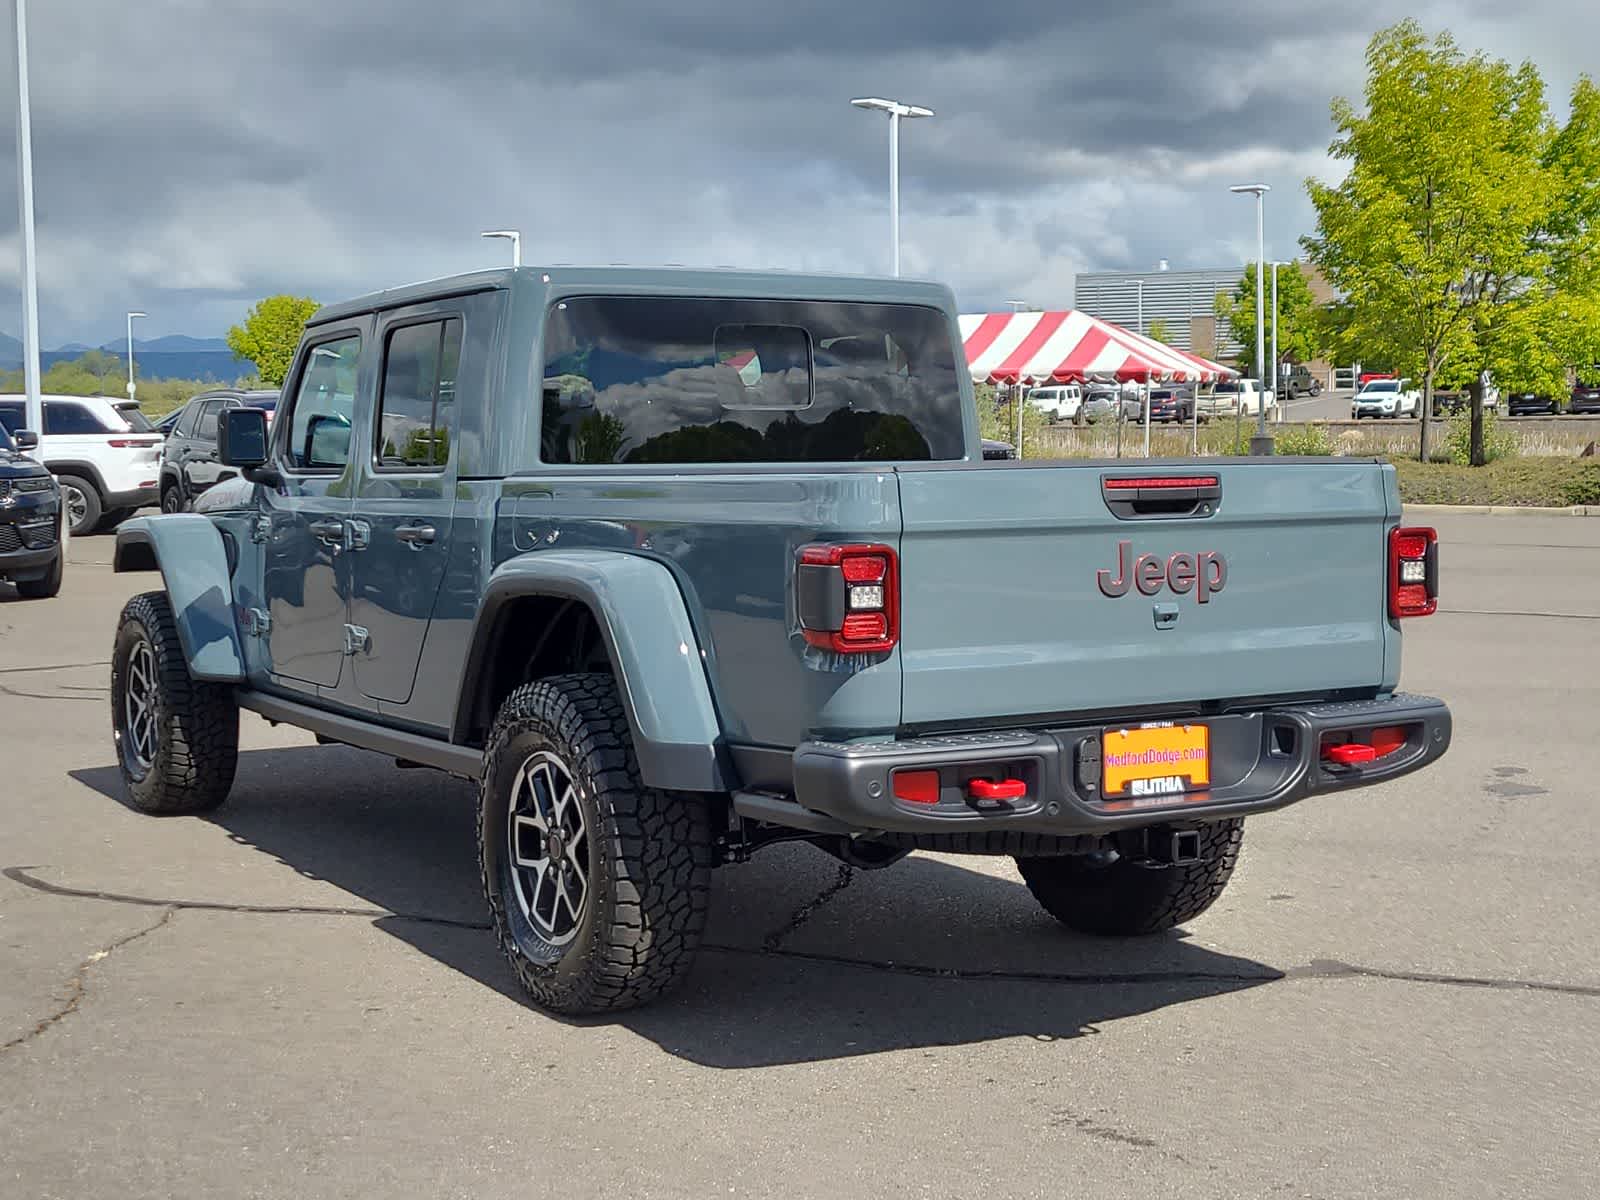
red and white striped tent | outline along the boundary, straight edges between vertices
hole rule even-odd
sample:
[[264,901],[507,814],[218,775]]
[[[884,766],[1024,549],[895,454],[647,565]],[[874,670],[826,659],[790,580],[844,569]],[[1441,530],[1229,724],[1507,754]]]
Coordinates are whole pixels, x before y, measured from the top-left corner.
[[1048,312],[1022,312],[960,315],[959,323],[971,375],[975,382],[1015,382],[1033,383],[1078,381],[1207,382],[1237,377],[1237,371],[1076,310]]

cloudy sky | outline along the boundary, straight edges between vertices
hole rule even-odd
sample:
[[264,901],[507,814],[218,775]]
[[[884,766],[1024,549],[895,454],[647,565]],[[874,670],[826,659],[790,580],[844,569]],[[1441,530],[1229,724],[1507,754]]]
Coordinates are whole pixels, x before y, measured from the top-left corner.
[[[1077,271],[1239,263],[1254,249],[1250,204],[1226,192],[1229,182],[1269,181],[1268,256],[1289,256],[1311,219],[1300,181],[1326,171],[1329,96],[1360,92],[1363,46],[1374,29],[1408,14],[1499,56],[1538,62],[1558,103],[1600,45],[1600,5],[1591,0],[1343,0],[1165,0],[879,3],[875,0],[589,0],[29,0],[42,342],[103,341],[118,333],[127,307],[149,311],[143,334],[218,335],[261,295],[288,290],[326,300],[505,260],[506,244],[479,241],[482,228],[521,227],[527,262],[624,262],[887,271],[887,119],[848,107],[852,95],[890,95],[935,108],[938,118],[906,125],[901,153],[905,272],[949,281],[968,310],[1022,297],[1039,306],[1065,306]],[[14,178],[14,65],[7,65],[0,126],[0,330],[20,333],[20,246]]]

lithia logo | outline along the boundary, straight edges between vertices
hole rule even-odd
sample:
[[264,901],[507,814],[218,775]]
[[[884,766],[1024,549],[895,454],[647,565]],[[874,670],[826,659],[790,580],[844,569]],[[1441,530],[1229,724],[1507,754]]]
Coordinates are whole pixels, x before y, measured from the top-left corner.
[[1099,591],[1110,597],[1121,597],[1136,587],[1141,594],[1151,597],[1166,589],[1179,596],[1194,591],[1199,604],[1206,604],[1212,595],[1224,590],[1228,572],[1225,558],[1217,552],[1177,553],[1165,559],[1145,553],[1132,560],[1131,541],[1118,542],[1118,555],[1115,570],[1101,569],[1096,572]]

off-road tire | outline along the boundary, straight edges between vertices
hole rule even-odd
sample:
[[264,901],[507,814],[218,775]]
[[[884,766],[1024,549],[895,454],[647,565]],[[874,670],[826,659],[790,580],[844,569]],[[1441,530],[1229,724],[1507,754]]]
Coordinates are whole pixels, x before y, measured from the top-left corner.
[[[625,712],[611,675],[573,674],[549,677],[520,687],[505,700],[490,732],[480,793],[478,839],[481,878],[496,938],[519,981],[536,1005],[565,1014],[602,1013],[630,1008],[652,1000],[678,983],[690,968],[706,922],[713,845],[708,802],[698,794],[653,790],[642,783]],[[588,880],[582,912],[567,942],[547,941],[526,917],[516,895],[508,843],[508,812],[523,764],[540,751],[557,756],[569,770],[584,822]]]
[[1032,894],[1051,915],[1074,931],[1101,936],[1131,936],[1152,934],[1181,925],[1202,914],[1221,896],[1233,872],[1242,844],[1243,820],[1236,818],[1207,825],[1200,828],[1200,855],[1198,861],[1184,866],[1147,866],[1121,856],[1108,861],[1098,856],[1016,858],[1017,865]]
[[[214,810],[226,800],[236,773],[238,742],[238,709],[231,685],[194,681],[187,669],[169,599],[164,592],[149,592],[132,597],[121,612],[114,644],[111,678],[112,723],[117,761],[130,805],[143,812],[158,815],[190,814]],[[141,642],[148,644],[154,669],[154,750],[147,762],[141,762],[128,728],[129,662]]]
[[61,549],[43,576],[37,579],[16,581],[15,585],[20,597],[27,599],[43,599],[54,598],[59,592],[63,581],[65,550]]
[[69,488],[76,490],[83,497],[84,507],[82,519],[73,524],[69,514],[70,534],[75,537],[88,535],[96,529],[103,515],[103,504],[98,489],[92,480],[70,473],[61,473],[57,478],[63,493],[63,506],[68,504],[66,492]]

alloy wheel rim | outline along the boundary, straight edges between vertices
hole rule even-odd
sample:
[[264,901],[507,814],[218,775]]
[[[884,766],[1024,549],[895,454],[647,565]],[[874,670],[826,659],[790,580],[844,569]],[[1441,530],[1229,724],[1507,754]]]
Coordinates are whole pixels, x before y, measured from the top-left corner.
[[514,893],[520,911],[539,937],[553,945],[565,945],[575,937],[589,901],[588,834],[577,785],[570,769],[557,754],[542,750],[531,754],[517,771],[508,812],[507,838]]
[[87,500],[81,490],[74,486],[68,484],[64,489],[70,528],[75,528],[84,520],[87,514]]
[[149,642],[141,637],[130,651],[127,662],[124,690],[124,742],[130,758],[139,770],[147,771],[153,763],[156,753],[157,731],[156,678],[154,658]]

